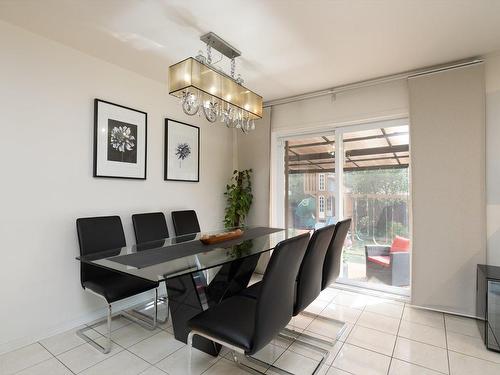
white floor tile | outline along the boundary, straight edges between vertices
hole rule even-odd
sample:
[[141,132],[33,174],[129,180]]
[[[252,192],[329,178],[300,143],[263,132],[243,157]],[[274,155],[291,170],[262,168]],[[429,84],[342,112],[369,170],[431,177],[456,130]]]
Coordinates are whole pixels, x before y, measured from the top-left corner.
[[[115,343],[113,343],[109,354],[103,354],[89,344],[82,345],[58,355],[57,358],[67,366],[72,372],[78,373],[102,361],[107,359],[111,356],[120,352],[124,349]],[[105,345],[105,338],[101,337],[96,340],[100,345]]]
[[402,321],[399,329],[398,336],[432,345],[438,346],[446,349],[446,339],[445,330],[407,321]]
[[394,352],[394,358],[402,360],[437,371],[448,374],[448,362],[447,353],[445,349],[440,348],[426,344],[398,337]]
[[[186,345],[163,360],[156,364],[157,367],[171,375],[184,375],[187,373],[188,359],[188,349]],[[193,348],[192,350],[191,367],[191,375],[198,375],[204,372],[216,362],[219,360],[219,357],[214,357],[210,355]]]
[[138,375],[150,366],[150,364],[131,353],[127,351],[123,351],[89,368],[81,373],[83,375],[104,375],[102,374],[111,375]]
[[128,348],[128,350],[150,363],[154,364],[165,358],[185,345],[185,344],[178,340],[171,334],[167,332],[160,332]]
[[350,307],[340,305],[333,303],[331,303],[322,311],[320,315],[329,318],[337,320],[344,322],[355,323],[358,319],[362,312],[361,310]]
[[400,319],[393,318],[388,316],[370,312],[364,311],[357,322],[357,326],[358,325],[388,333],[396,336],[399,327]]
[[305,332],[312,332],[332,339],[336,339],[340,331],[344,325],[342,322],[329,321],[325,319],[317,318],[308,326]]
[[463,317],[447,314],[445,314],[446,331],[453,332],[465,335],[477,337],[481,338],[481,335],[478,326],[478,321],[475,319]]
[[330,367],[326,373],[326,375],[349,375],[352,373],[349,373],[340,369],[334,367]]
[[337,289],[331,288],[326,288],[321,292],[319,297],[318,298],[318,299],[327,301],[331,302],[337,295],[341,293],[341,291]]
[[[133,323],[132,322],[118,315],[112,318],[111,330],[112,332],[125,326],[126,326]],[[93,328],[96,331],[103,335],[107,335],[107,325],[106,321],[104,321],[99,325]],[[96,322],[91,322],[93,323],[88,324],[89,326],[95,323]]]
[[[321,349],[325,350],[329,352],[325,359],[325,363],[331,364],[336,355],[342,346],[342,342],[339,341],[334,343],[333,346],[322,342],[303,337],[302,340],[306,342],[306,344],[311,344],[319,348],[319,349],[312,348],[307,345],[304,345],[299,342],[295,342],[287,349],[296,353],[315,360],[320,361],[325,354],[321,350]],[[329,340],[324,337],[314,334],[310,334],[310,336],[316,337],[322,340]]]
[[297,375],[310,375],[318,365],[319,361],[314,360],[291,351],[287,350],[273,365],[277,367],[293,373]]
[[457,352],[467,355],[494,362],[500,363],[500,353],[494,352],[487,349],[482,339],[477,337],[469,336],[456,333],[452,332],[447,332],[448,345],[448,349]]
[[383,375],[387,374],[390,361],[390,357],[345,343],[334,361],[332,366],[353,374],[366,375]]
[[[41,344],[54,355],[56,356],[62,353],[80,345],[86,343],[86,341],[77,336],[76,331],[84,326],[56,335],[40,341]],[[101,336],[99,333],[92,329],[90,329],[84,332],[88,336],[92,339],[96,339]]]
[[356,325],[351,332],[346,342],[350,344],[354,345],[383,354],[388,356],[392,356],[393,351],[396,339],[396,336],[369,328],[364,327],[362,326]]
[[53,358],[46,361],[40,363],[36,365],[16,373],[16,375],[71,375],[72,373],[71,371],[55,358]]
[[432,370],[410,363],[393,358],[391,362],[390,370],[389,371],[389,375],[438,375],[442,373]]
[[417,308],[409,306],[405,306],[403,314],[403,320],[430,326],[437,328],[444,329],[444,315],[443,313]]
[[369,302],[366,306],[364,311],[372,312],[391,317],[400,319],[403,313],[404,305],[402,304],[398,304],[390,302],[379,302],[375,301],[373,302]]
[[450,367],[452,375],[496,375],[500,374],[500,364],[495,363],[479,359],[458,353],[452,352],[450,350],[449,355]]
[[134,323],[134,324],[127,325],[113,332],[111,336],[113,341],[117,343],[122,347],[127,348],[137,343],[158,333],[162,330],[156,329],[152,331],[142,327],[139,325]]
[[333,303],[337,305],[346,306],[351,308],[360,309],[364,309],[366,305],[368,300],[367,296],[355,293],[347,292],[348,291],[343,291],[333,299]]
[[9,375],[52,358],[52,355],[44,348],[40,344],[37,343],[0,355],[0,375]]
[[268,344],[263,348],[252,356],[253,357],[266,363],[271,364],[272,364],[285,352],[286,348],[276,345],[272,344]]
[[314,314],[320,314],[329,304],[329,302],[328,301],[324,301],[317,299],[311,303],[305,310],[307,312]]
[[225,359],[221,359],[211,367],[207,371],[202,374],[205,375],[248,375],[249,373],[244,370],[240,368],[233,362],[229,361]]
[[306,327],[315,319],[313,318],[315,317],[298,314],[297,316],[293,317],[289,324],[289,326],[294,327],[292,328],[296,330],[298,329],[302,330],[307,328]]
[[139,374],[141,375],[163,375],[167,374],[163,371],[153,366],[151,366],[144,371]]

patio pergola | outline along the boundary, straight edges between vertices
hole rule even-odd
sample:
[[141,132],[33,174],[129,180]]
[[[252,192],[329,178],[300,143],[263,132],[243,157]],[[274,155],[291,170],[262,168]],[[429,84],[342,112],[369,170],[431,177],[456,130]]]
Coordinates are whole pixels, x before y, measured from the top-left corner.
[[[405,168],[409,167],[409,138],[407,126],[397,126],[399,127],[381,128],[355,132],[344,134],[343,143],[345,154],[344,171],[355,171],[384,169]],[[286,169],[289,174],[310,173],[335,173],[335,156],[336,148],[334,136],[322,136],[309,138],[304,140],[290,140],[285,143]]]

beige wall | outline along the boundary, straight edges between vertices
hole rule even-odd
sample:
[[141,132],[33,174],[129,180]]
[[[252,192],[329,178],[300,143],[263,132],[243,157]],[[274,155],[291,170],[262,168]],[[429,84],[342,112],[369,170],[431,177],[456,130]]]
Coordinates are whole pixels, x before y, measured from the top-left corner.
[[[2,268],[0,276],[2,310],[0,309],[0,352],[85,323],[104,314],[102,301],[82,290],[79,278],[78,249],[75,219],[83,216],[117,214],[122,218],[128,245],[135,243],[130,217],[131,213],[161,210],[165,212],[176,209],[196,208],[203,229],[214,229],[222,226],[225,185],[232,171],[232,131],[219,124],[210,125],[199,118],[184,115],[176,99],[168,95],[166,82],[162,84],[51,41],[0,22],[0,95],[1,119],[0,152],[2,176],[0,186],[0,236],[2,243]],[[146,181],[92,178],[93,118],[93,101],[96,97],[148,112],[148,168]],[[167,182],[163,180],[164,124],[165,116],[201,126],[201,168],[200,183]]]

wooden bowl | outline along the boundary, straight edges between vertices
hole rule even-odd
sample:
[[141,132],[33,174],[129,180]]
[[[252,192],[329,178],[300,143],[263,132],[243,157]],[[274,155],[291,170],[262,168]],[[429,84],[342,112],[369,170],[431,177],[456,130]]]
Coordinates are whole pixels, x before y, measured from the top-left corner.
[[204,235],[199,239],[202,243],[207,245],[219,243],[241,237],[244,233],[241,229],[235,229],[237,230],[210,235]]

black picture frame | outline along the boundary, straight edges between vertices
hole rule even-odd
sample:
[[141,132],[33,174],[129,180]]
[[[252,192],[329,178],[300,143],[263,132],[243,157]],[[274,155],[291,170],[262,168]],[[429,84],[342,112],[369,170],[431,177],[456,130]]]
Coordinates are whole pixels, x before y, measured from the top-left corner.
[[[125,106],[101,99],[95,98],[94,101],[94,129],[93,152],[93,177],[98,178],[130,179],[139,180],[147,180],[147,136],[148,116],[146,112],[140,110]],[[143,118],[144,124],[126,124],[135,127],[137,134],[137,127],[144,125],[143,136],[144,140],[141,144],[143,145],[143,151],[142,155],[136,150],[135,160],[129,161],[121,161],[132,164],[137,164],[137,158],[143,161],[143,167],[138,169],[142,172],[140,176],[120,175],[116,174],[104,173],[99,171],[100,167],[99,163],[103,163],[104,156],[99,150],[99,141],[102,142],[103,132],[99,132],[99,126],[104,126],[103,124],[99,124],[99,109],[100,105],[106,105],[116,107],[115,110],[120,111],[130,111],[133,113],[137,113],[145,117]],[[104,162],[113,162],[118,160],[109,159],[109,143],[108,146],[108,154]],[[108,121],[123,122],[119,120],[109,118]],[[108,139],[108,132],[106,132],[106,139]]]
[[[165,118],[165,122],[164,124],[165,128],[164,151],[164,180],[167,181],[195,182],[200,182],[200,127],[192,125],[184,122],[169,118]],[[196,166],[196,179],[186,179],[173,177],[172,171],[169,171],[169,161],[172,161],[169,158],[169,123],[174,123],[189,127],[195,129],[196,133],[196,142],[197,158],[195,166]]]

